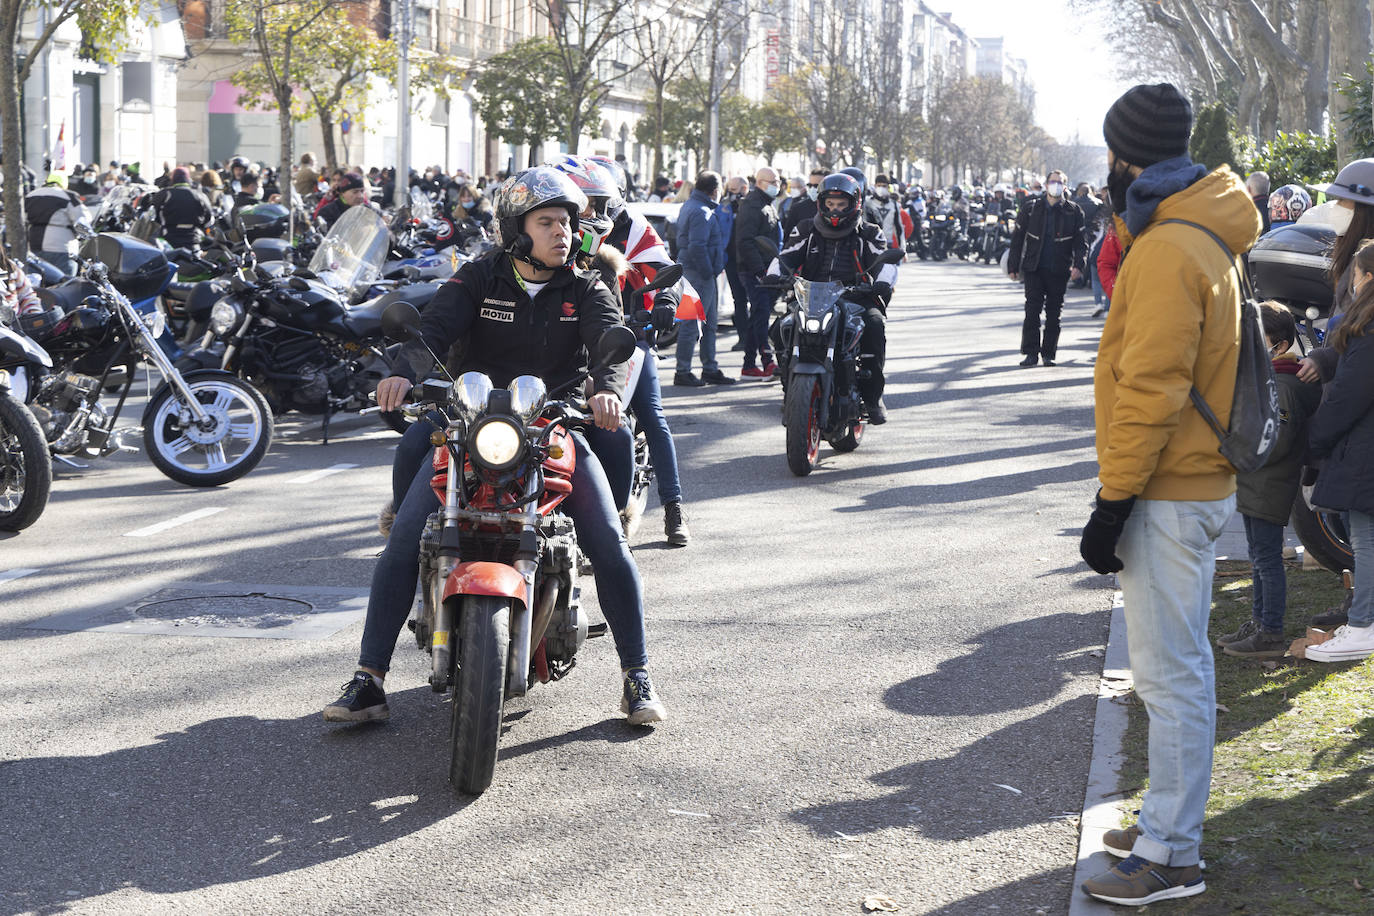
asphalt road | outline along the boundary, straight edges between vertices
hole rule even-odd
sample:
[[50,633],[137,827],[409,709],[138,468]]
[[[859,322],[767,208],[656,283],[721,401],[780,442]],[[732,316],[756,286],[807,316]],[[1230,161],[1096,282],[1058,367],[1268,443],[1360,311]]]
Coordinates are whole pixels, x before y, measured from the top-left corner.
[[[403,632],[389,681],[392,721],[359,729],[325,726],[319,711],[351,673],[362,625],[355,620],[326,638],[228,638],[195,614],[197,585],[238,582],[284,596],[322,587],[363,595],[381,542],[373,520],[385,497],[394,436],[368,418],[339,421],[326,447],[312,418],[283,417],[274,447],[257,471],[226,487],[196,491],[164,479],[141,454],[123,454],[59,473],[49,510],[32,529],[0,540],[0,733],[0,912],[83,913],[626,913],[858,913],[869,895],[887,895],[906,913],[1064,913],[1067,909],[1111,591],[1078,561],[1076,538],[1095,490],[1090,367],[1099,327],[1082,293],[1071,293],[1058,368],[1019,369],[1020,291],[989,266],[906,264],[889,318],[888,425],[871,431],[854,454],[831,453],[808,479],[793,478],[784,463],[779,386],[755,382],[724,389],[665,389],[695,541],[686,549],[667,549],[656,505],[633,543],[647,590],[651,667],[672,717],[655,731],[629,729],[618,716],[619,676],[610,640],[590,641],[571,676],[510,704],[495,783],[479,800],[456,798],[445,781],[449,702],[427,690],[425,657]],[[66,631],[74,614],[107,623],[132,618],[111,609],[144,603],[143,627]],[[255,620],[258,633],[306,636],[266,612]],[[208,508],[204,518],[133,537],[128,534]]]

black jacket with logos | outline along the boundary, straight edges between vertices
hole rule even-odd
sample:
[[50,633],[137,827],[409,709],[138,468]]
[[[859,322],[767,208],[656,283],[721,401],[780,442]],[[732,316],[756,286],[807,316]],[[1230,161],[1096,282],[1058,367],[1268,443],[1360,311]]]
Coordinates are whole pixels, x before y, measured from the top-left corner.
[[[448,371],[454,378],[466,371],[485,372],[497,386],[506,386],[518,375],[533,375],[542,379],[551,392],[587,372],[588,354],[605,330],[623,323],[621,305],[595,274],[567,268],[556,271],[553,279],[531,299],[517,275],[511,257],[502,250],[468,262],[442,286],[422,313],[421,329],[424,345],[414,341],[403,346],[395,373],[414,382],[427,376],[435,362],[429,353],[448,353]],[[626,365],[621,363],[592,372],[594,389],[622,395],[627,381]]]
[[197,231],[210,225],[213,220],[213,211],[205,195],[188,184],[182,183],[163,188],[143,198],[140,202],[140,209],[150,209],[153,216],[163,228],[163,235],[169,244],[179,247],[189,247],[198,241]]
[[[1051,267],[1052,273],[1068,275],[1073,267],[1084,270],[1087,251],[1083,211],[1070,200],[1064,199],[1051,210],[1050,228],[1056,247],[1057,261]],[[1041,236],[1045,222],[1046,195],[1038,195],[1030,198],[1018,212],[1010,244],[1009,269],[1018,273],[1038,269],[1043,243]]]
[[756,239],[760,237],[773,240],[774,244],[780,244],[779,219],[772,205],[773,199],[756,186],[739,203],[734,228],[734,241],[736,264],[740,274],[759,276],[768,268],[769,260],[759,247]]
[[1321,404],[1312,417],[1308,430],[1309,452],[1312,458],[1323,459],[1311,499],[1313,504],[1326,509],[1353,510],[1374,515],[1374,449],[1374,325],[1363,335],[1350,338],[1346,351],[1341,355],[1332,381],[1326,386]]

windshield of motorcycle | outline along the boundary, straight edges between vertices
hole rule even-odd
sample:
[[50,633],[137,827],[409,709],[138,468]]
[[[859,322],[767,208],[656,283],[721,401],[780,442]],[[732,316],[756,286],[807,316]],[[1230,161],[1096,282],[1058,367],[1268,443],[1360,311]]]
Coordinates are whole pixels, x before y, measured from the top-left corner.
[[347,209],[320,243],[309,265],[309,270],[318,275],[321,280],[336,290],[347,292],[360,283],[370,283],[379,278],[390,246],[390,236],[384,219],[377,211],[365,206],[354,206]]
[[108,215],[119,214],[125,205],[132,206],[143,191],[147,190],[146,185],[116,185],[102,198],[95,219],[100,220]]
[[821,317],[832,310],[845,289],[843,284],[831,281],[809,281],[799,278],[795,282],[794,288],[800,310],[808,317]]
[[411,187],[410,192],[410,207],[411,217],[422,222],[429,220],[433,215],[433,205],[428,196],[419,187]]

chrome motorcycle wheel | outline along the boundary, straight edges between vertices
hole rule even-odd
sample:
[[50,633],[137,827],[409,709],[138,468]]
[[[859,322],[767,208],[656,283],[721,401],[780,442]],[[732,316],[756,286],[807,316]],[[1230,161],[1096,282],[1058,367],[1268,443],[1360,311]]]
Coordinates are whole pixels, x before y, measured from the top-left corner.
[[40,516],[48,501],[51,485],[51,461],[46,440],[37,420],[24,404],[6,392],[0,392],[0,530],[17,531],[32,525]]
[[252,386],[228,373],[210,370],[185,374],[185,382],[208,416],[206,424],[198,424],[170,386],[163,384],[150,400],[143,418],[143,442],[149,458],[160,471],[173,480],[192,486],[216,486],[235,480],[252,470],[267,452],[273,433],[272,413],[264,397]]

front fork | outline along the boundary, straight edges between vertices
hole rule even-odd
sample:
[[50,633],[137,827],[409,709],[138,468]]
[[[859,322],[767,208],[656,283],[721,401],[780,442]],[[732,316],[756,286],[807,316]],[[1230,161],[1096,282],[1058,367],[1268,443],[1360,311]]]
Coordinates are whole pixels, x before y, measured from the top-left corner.
[[151,330],[126,297],[116,292],[120,306],[126,317],[126,321],[132,324],[138,339],[141,355],[155,366],[166,382],[176,393],[179,401],[185,409],[189,411],[197,424],[204,426],[210,422],[210,418],[187,383],[158,343]]

